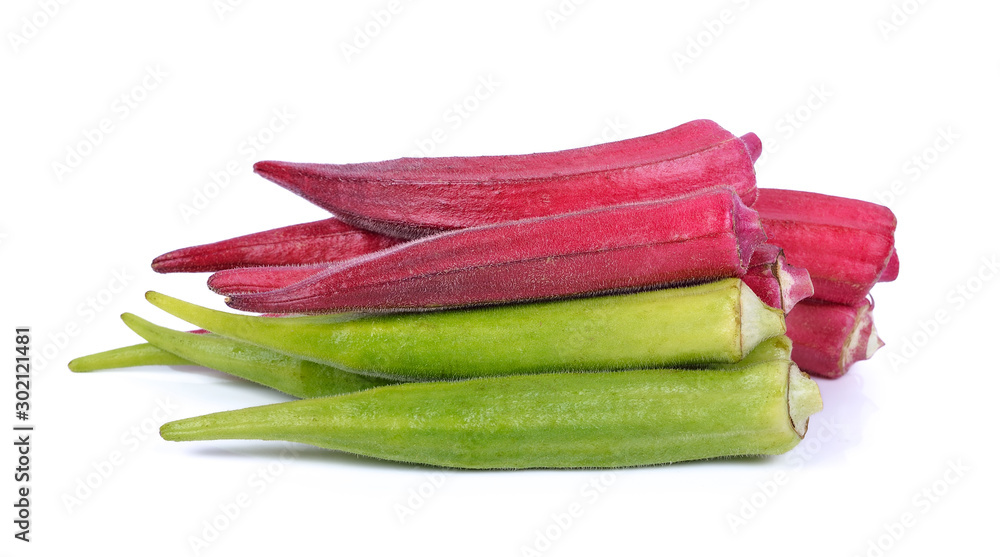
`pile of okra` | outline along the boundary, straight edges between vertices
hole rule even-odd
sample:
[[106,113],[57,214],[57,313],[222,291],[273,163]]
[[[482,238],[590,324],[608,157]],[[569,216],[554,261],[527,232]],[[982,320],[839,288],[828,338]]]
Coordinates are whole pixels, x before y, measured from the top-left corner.
[[884,206],[825,194],[758,187],[754,164],[763,149],[755,133],[737,137],[710,120],[698,120],[647,136],[562,151],[521,155],[400,159],[351,165],[258,161],[254,172],[330,212],[329,218],[175,250],[152,260],[156,272],[210,273],[207,286],[237,312],[208,309],[152,291],[145,296],[152,305],[191,324],[195,331],[171,330],[127,312],[121,320],[146,342],[78,358],[68,364],[76,372],[143,366],[204,366],[287,393],[290,401],[176,420],[162,425],[161,436],[170,441],[237,439],[294,441],[380,459],[449,467],[487,469],[621,467],[745,455],[776,455],[792,449],[807,433],[809,417],[822,409],[819,387],[810,375],[835,379],[882,346],[874,327],[870,291],[876,283],[895,280],[900,265],[894,246],[895,216]]

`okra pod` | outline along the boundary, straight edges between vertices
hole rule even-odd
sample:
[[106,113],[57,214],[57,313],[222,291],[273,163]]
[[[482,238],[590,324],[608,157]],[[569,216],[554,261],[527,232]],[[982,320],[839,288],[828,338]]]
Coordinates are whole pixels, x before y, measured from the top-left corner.
[[174,441],[229,439],[284,440],[388,460],[459,468],[488,469],[615,467],[637,466],[729,456],[781,454],[795,447],[806,431],[809,417],[823,406],[816,384],[785,358],[732,369],[661,369],[581,373],[559,373],[483,378],[464,381],[399,384],[349,394],[236,410],[169,422],[161,427],[161,437]]
[[400,240],[353,227],[334,218],[294,225],[251,234],[212,243],[175,250],[156,257],[152,263],[152,268],[159,273],[217,271],[225,269],[254,266],[297,265],[338,261],[379,250],[397,244]]
[[898,271],[898,256],[895,260],[895,273],[887,270],[893,258],[896,220],[891,210],[883,206],[862,201],[807,192],[761,188],[754,207],[759,213],[770,243],[782,248],[789,263],[808,270],[814,286],[816,299],[850,305],[861,303],[878,280],[890,280]]
[[167,312],[216,333],[297,357],[358,373],[400,380],[462,379],[483,376],[560,371],[648,368],[706,363],[731,363],[739,361],[763,340],[784,333],[784,313],[764,305],[741,280],[733,278],[699,285],[618,295],[456,310],[352,316],[339,315],[274,318],[230,314],[203,308],[153,292],[147,293],[147,300]]
[[[550,299],[696,282],[744,275],[754,250],[766,240],[756,213],[744,205],[732,190],[718,189],[673,199],[624,205],[464,229],[434,235],[334,265],[302,281],[280,289],[263,292],[233,292],[226,301],[230,307],[250,312],[311,313],[455,307]],[[237,270],[223,274],[245,274]]]
[[430,158],[409,158],[361,164],[312,164],[265,161],[254,164],[255,172],[333,213],[337,218],[361,228],[401,238],[414,238],[448,230],[678,196],[723,185],[733,188],[748,206],[755,201],[756,181],[750,149],[745,142],[709,120],[698,120],[652,135],[564,151],[523,155]]

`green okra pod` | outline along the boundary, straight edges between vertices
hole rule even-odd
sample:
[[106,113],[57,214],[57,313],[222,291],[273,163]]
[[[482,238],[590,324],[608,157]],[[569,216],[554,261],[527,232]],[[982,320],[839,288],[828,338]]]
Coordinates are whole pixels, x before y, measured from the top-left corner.
[[645,465],[728,456],[781,454],[793,448],[805,433],[809,417],[822,407],[817,385],[785,358],[729,369],[673,369],[521,375],[448,382],[403,383],[355,393],[223,412],[163,424],[160,435],[167,440],[259,439],[291,441],[388,460],[461,468],[486,469],[617,467]]
[[148,301],[170,313],[217,334],[262,346],[281,353],[362,374],[402,380],[445,380],[516,374],[649,368],[739,362],[761,341],[784,333],[783,312],[764,305],[740,279],[728,279],[694,286],[617,295],[459,310],[351,316],[317,316],[278,318],[238,315],[206,309],[153,292],[147,294]]

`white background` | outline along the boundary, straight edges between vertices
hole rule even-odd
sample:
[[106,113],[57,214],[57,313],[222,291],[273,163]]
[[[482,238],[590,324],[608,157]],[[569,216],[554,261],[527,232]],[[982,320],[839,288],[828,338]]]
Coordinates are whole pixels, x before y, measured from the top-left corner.
[[[386,23],[387,0],[333,3],[245,1],[221,13],[222,2],[73,2],[53,8],[53,1],[9,0],[3,6],[0,237],[3,303],[0,347],[14,360],[14,326],[31,325],[36,357],[32,387],[31,544],[13,540],[13,433],[0,453],[0,555],[186,555],[211,521],[224,526],[200,555],[297,554],[522,555],[529,548],[543,555],[917,555],[970,554],[992,542],[998,486],[994,457],[998,289],[989,261],[997,258],[997,138],[1000,65],[996,2],[916,0],[646,2],[402,1]],[[185,326],[146,304],[142,293],[152,289],[221,309],[223,302],[204,287],[204,275],[157,275],[148,268],[152,257],[172,249],[322,217],[325,213],[250,172],[255,159],[358,163],[407,155],[423,147],[435,155],[519,153],[552,150],[656,132],[696,118],[711,118],[738,134],[755,130],[770,146],[758,167],[759,185],[804,189],[886,203],[898,216],[899,281],[875,288],[876,322],[887,347],[840,380],[820,382],[827,408],[813,420],[810,436],[790,455],[768,459],[719,461],[614,471],[453,472],[384,463],[297,446],[259,442],[167,443],[147,433],[165,420],[283,400],[283,396],[206,371],[157,367],[74,376],[65,363],[78,356],[139,341],[117,318],[127,310],[167,326]],[[0,392],[0,428],[15,426],[13,360]],[[219,518],[243,493],[246,504],[234,520]],[[110,126],[95,146],[82,145],[105,118]],[[554,520],[578,503],[583,513],[561,527]],[[248,135],[267,144],[248,152]],[[287,126],[273,117],[274,111],[291,113]],[[464,103],[473,108],[462,117],[451,107]],[[211,187],[213,174],[228,187]],[[401,521],[399,508],[416,508]]]

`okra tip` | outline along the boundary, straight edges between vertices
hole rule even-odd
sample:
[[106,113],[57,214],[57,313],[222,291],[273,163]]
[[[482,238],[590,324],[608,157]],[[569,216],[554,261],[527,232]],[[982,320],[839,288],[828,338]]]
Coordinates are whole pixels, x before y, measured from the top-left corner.
[[153,291],[147,291],[145,295],[146,300],[154,306],[171,314],[183,318],[183,316],[177,314],[198,310],[207,310],[207,309],[173,297]]
[[220,412],[167,422],[161,425],[159,432],[162,439],[169,441],[193,441],[206,440],[266,438],[266,435],[258,435],[263,429],[260,424],[260,420],[245,417],[246,413],[254,414],[259,412],[265,406],[225,412]]
[[267,160],[256,162],[253,166],[253,171],[262,177],[283,186],[286,182],[284,175],[288,173],[288,163],[284,163],[279,161],[272,161]]
[[73,359],[67,364],[70,371],[77,373],[95,371],[104,368],[97,357],[102,354],[93,354],[91,355],[85,356]]
[[204,439],[204,436],[199,434],[203,429],[203,425],[198,418],[189,418],[169,422],[162,424],[159,431],[161,438],[168,441],[177,441],[200,440]]
[[155,328],[157,327],[145,319],[129,312],[126,312],[121,314],[120,318],[124,323],[127,326],[134,332],[135,332],[148,341],[149,340],[143,333],[144,331]]
[[190,365],[190,362],[148,343],[143,343],[109,350],[76,358],[69,362],[68,366],[71,371],[78,373],[120,368],[126,368],[155,365]]

